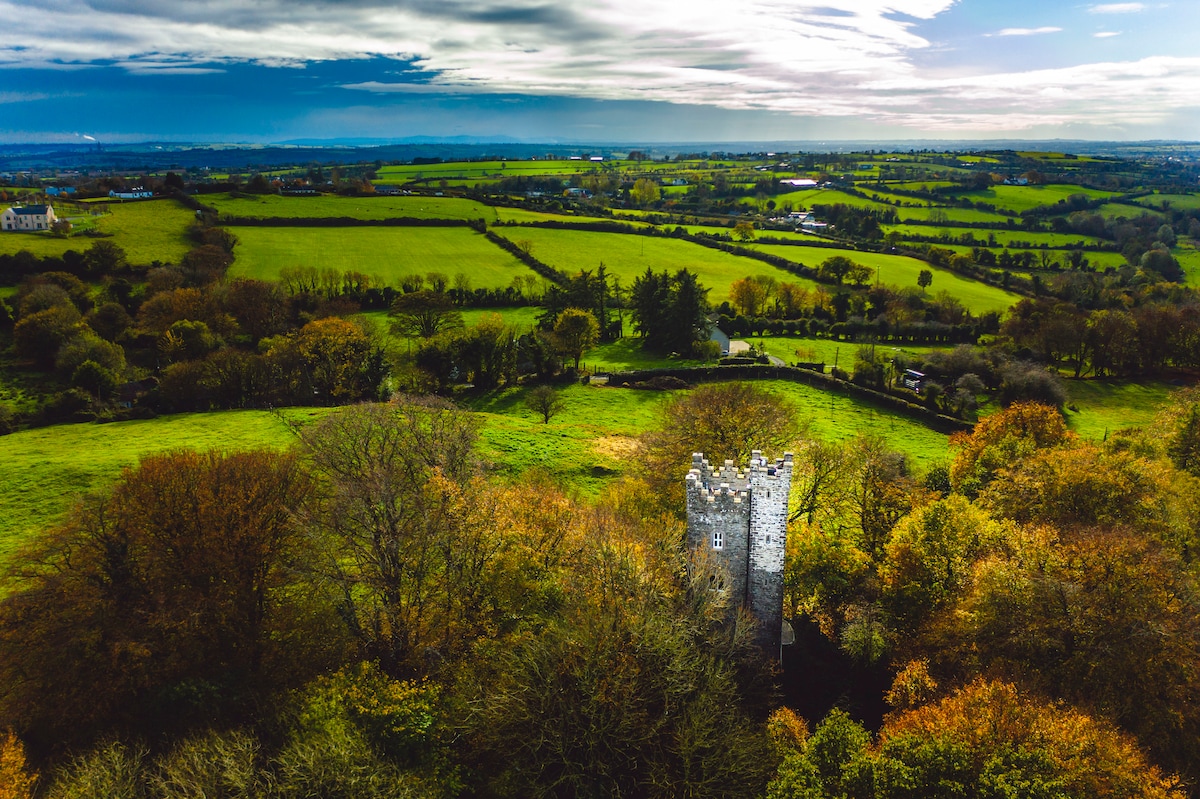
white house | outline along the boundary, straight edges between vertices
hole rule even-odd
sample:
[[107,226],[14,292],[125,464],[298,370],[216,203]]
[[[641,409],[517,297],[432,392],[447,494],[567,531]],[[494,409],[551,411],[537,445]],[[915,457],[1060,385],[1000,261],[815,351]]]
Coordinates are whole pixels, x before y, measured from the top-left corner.
[[0,217],[0,230],[7,231],[25,231],[48,230],[56,220],[53,208],[48,205],[32,205],[19,207],[8,207]]
[[118,192],[114,190],[110,190],[109,197],[119,199],[145,199],[153,197],[153,192],[139,187],[130,191]]

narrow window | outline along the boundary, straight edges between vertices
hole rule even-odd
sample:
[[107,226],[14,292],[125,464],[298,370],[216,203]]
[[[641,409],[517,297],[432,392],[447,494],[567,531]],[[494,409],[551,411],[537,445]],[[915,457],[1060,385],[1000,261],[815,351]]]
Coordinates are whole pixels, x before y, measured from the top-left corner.
[[713,532],[712,537],[712,549],[718,550],[723,548],[723,535],[722,531],[718,530]]

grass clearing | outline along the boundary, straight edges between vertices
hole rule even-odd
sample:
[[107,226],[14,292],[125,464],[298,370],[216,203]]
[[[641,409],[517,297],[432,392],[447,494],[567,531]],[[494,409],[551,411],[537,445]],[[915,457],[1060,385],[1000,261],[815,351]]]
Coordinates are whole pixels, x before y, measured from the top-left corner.
[[262,195],[245,195],[234,198],[226,193],[200,196],[202,203],[213,207],[222,215],[255,218],[329,218],[346,217],[364,220],[379,220],[403,217],[430,219],[484,219],[491,222],[497,219],[496,209],[473,200],[450,197],[410,196],[372,196],[346,197],[335,195],[300,196]]
[[710,290],[709,299],[715,305],[727,299],[731,283],[746,276],[767,275],[778,280],[800,283],[814,289],[818,285],[760,261],[734,255],[677,239],[583,231],[528,228],[502,228],[495,231],[515,241],[524,239],[533,242],[533,256],[569,274],[575,274],[582,270],[596,270],[602,262],[610,274],[620,278],[623,286],[627,287],[648,268],[658,272],[665,270],[671,273],[686,268],[698,275],[701,283]]
[[916,286],[920,271],[928,269],[933,273],[933,282],[929,290],[931,295],[944,290],[961,301],[968,309],[977,314],[992,311],[1004,311],[1019,300],[1020,296],[986,284],[959,276],[955,273],[907,256],[813,247],[782,245],[755,245],[756,249],[815,268],[825,260],[836,255],[841,255],[877,271],[878,278],[882,283],[903,287]]
[[230,275],[277,281],[282,268],[302,266],[356,271],[375,276],[386,284],[396,285],[403,276],[438,271],[452,278],[459,273],[468,274],[473,288],[503,288],[510,285],[514,277],[535,274],[522,263],[470,228],[364,227],[336,228],[240,227],[235,229],[239,241]]
[[1101,441],[1112,432],[1131,427],[1145,427],[1152,424],[1157,413],[1167,401],[1170,393],[1176,387],[1161,381],[1138,382],[1115,380],[1085,379],[1066,381],[1069,399],[1066,417],[1071,429],[1086,440]]

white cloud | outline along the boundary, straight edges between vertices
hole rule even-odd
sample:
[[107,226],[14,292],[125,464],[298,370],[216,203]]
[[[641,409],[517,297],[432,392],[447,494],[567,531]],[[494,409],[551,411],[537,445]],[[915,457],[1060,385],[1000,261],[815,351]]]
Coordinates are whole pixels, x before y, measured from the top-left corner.
[[[1155,123],[1183,109],[1196,109],[1200,95],[1200,58],[1155,58],[1023,72],[1002,70],[968,77],[934,78],[917,66],[917,55],[932,45],[915,31],[914,20],[932,18],[955,6],[955,0],[742,0],[734,7],[726,0],[648,3],[643,0],[309,0],[205,0],[62,0],[30,5],[0,0],[0,66],[114,64],[142,73],[173,74],[218,71],[237,61],[296,68],[315,61],[387,57],[411,63],[416,83],[402,82],[386,76],[345,85],[350,90],[379,94],[492,93],[654,101],[774,112],[809,117],[848,117],[870,124],[952,132],[1043,130],[1054,124]],[[1144,7],[1139,2],[1091,6],[1092,13],[1131,13]],[[1006,28],[997,35],[1028,36],[1060,32],[1059,27]]]
[[1061,32],[1063,29],[1059,27],[1046,26],[1037,28],[1006,28],[1001,30],[996,34],[999,36],[1025,36],[1038,35]]
[[1094,5],[1088,8],[1089,13],[1098,14],[1118,14],[1137,13],[1142,12],[1146,8],[1145,4],[1138,2],[1129,2],[1125,3],[1115,3]]
[[1121,32],[1117,31],[1104,31],[1093,34],[1094,38],[1108,38],[1115,37],[1121,35]]

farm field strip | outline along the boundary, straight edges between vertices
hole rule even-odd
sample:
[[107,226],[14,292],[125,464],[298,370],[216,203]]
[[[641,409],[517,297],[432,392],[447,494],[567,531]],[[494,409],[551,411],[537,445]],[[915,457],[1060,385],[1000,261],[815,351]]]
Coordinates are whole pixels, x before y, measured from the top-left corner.
[[885,233],[896,232],[903,237],[918,236],[932,236],[956,238],[968,234],[985,241],[991,233],[996,241],[995,248],[1026,249],[1039,247],[1042,243],[1049,247],[1066,248],[1076,247],[1081,244],[1087,246],[1103,246],[1113,244],[1097,237],[1070,233],[1058,233],[1038,231],[1022,231],[1018,230],[941,227],[930,225],[897,224],[880,226]]
[[318,267],[369,274],[390,285],[396,285],[404,275],[441,272],[452,278],[460,272],[470,276],[472,288],[503,288],[510,285],[514,277],[535,274],[521,262],[470,228],[370,227],[336,228],[310,227],[237,227],[235,231],[239,239],[230,275],[277,281],[282,269],[290,267]]
[[816,288],[817,284],[757,260],[741,257],[688,242],[675,239],[582,231],[529,228],[495,228],[496,232],[514,241],[527,240],[532,243],[534,257],[571,275],[585,269],[595,272],[601,263],[627,287],[648,268],[656,272],[665,270],[671,273],[686,268],[698,275],[700,282],[710,290],[709,299],[715,305],[728,298],[730,284],[741,278],[754,275],[763,275]]
[[262,195],[246,195],[234,198],[225,193],[197,197],[201,202],[214,208],[222,215],[256,218],[326,218],[347,217],[365,220],[379,220],[402,217],[429,219],[484,219],[490,223],[497,218],[495,209],[476,201],[462,198],[417,195],[403,196],[378,195],[374,196],[348,197],[333,195],[300,196]]
[[1152,210],[1161,210],[1162,203],[1169,203],[1171,208],[1179,210],[1191,210],[1200,209],[1200,194],[1154,194],[1133,200],[1136,204],[1146,206]]
[[919,272],[928,269],[934,274],[930,294],[945,290],[958,299],[973,312],[1004,311],[1020,299],[1019,295],[960,276],[955,273],[910,257],[849,250],[783,245],[755,245],[755,249],[815,268],[823,261],[835,255],[842,255],[856,262],[878,271],[879,280],[886,284],[903,287],[916,286]]

